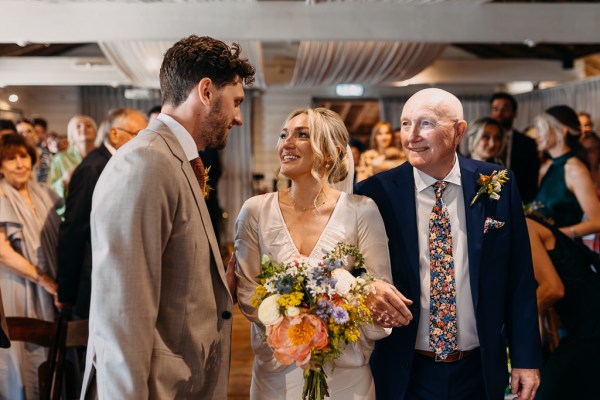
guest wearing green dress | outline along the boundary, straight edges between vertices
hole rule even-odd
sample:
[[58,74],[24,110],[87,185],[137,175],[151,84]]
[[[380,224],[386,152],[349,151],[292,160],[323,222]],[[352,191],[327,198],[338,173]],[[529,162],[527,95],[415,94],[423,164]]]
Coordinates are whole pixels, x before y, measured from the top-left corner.
[[53,158],[51,164],[47,182],[59,196],[65,198],[72,173],[86,155],[95,148],[95,142],[97,135],[97,125],[91,117],[83,115],[76,115],[68,122],[67,133],[69,147],[65,150],[59,152]]
[[579,121],[577,115],[569,106],[559,105],[550,108],[536,117],[535,124],[539,134],[536,140],[539,151],[546,151],[552,159],[541,166],[540,173],[540,187],[535,201],[536,207],[541,214],[554,221],[555,226],[563,233],[572,239],[576,239],[589,234],[600,232],[600,206],[590,172],[583,160],[579,140],[580,134]]

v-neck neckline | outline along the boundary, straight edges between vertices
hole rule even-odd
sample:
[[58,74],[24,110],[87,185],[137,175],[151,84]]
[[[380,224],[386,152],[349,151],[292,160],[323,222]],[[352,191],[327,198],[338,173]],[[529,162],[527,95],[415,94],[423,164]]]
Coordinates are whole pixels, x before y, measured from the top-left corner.
[[276,199],[278,213],[282,223],[283,227],[288,239],[292,245],[296,254],[302,257],[314,258],[313,252],[318,249],[321,242],[325,233],[328,229],[332,221],[336,215],[341,201],[342,197],[348,195],[344,192],[340,192],[340,194],[337,200],[333,210],[318,239],[312,249],[309,255],[303,255],[299,250],[291,235],[283,215],[279,201],[279,194],[277,193]]

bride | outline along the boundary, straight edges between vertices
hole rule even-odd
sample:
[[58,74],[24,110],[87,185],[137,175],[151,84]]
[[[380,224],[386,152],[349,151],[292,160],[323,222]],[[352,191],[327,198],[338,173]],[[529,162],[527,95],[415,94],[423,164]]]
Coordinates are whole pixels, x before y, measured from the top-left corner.
[[[375,283],[377,292],[388,290],[391,274],[387,238],[383,221],[375,204],[371,199],[337,190],[332,186],[348,177],[347,146],[349,135],[340,117],[332,111],[322,108],[296,110],[289,115],[280,134],[277,147],[280,164],[280,175],[292,181],[291,188],[254,197],[246,201],[236,222],[237,292],[240,310],[252,323],[252,346],[255,353],[250,399],[301,399],[303,384],[303,371],[294,364],[286,366],[276,361],[271,350],[265,342],[264,327],[257,318],[257,310],[251,306],[251,299],[259,282],[256,277],[260,272],[262,255],[266,254],[278,261],[285,261],[300,256],[320,258],[339,242],[357,246],[363,254],[367,270],[380,280]],[[377,324],[362,330],[360,342],[349,344],[336,361],[334,371],[327,369],[330,399],[374,399],[376,394],[368,362],[375,341],[388,335],[390,331]],[[376,317],[386,327],[398,325],[398,321],[385,321]]]

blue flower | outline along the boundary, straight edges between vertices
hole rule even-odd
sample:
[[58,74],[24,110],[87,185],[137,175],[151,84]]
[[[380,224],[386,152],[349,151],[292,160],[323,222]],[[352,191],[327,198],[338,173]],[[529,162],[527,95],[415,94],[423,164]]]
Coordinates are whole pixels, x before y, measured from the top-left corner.
[[331,315],[334,320],[335,323],[340,325],[345,323],[348,322],[349,318],[348,312],[343,308],[341,307],[333,307],[333,309]]
[[289,275],[285,275],[278,280],[276,284],[277,290],[280,293],[285,294],[289,294],[291,293],[294,282],[294,281],[293,277]]

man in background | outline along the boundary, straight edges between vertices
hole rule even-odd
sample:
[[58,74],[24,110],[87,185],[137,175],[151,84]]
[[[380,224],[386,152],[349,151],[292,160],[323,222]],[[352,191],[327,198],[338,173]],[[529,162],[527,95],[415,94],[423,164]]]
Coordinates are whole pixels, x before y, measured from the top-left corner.
[[109,112],[102,125],[105,129],[103,144],[86,156],[73,172],[66,202],[66,209],[63,221],[60,226],[58,248],[58,271],[57,280],[59,287],[58,294],[60,303],[73,306],[74,316],[79,319],[87,319],[89,315],[91,288],[92,264],[92,255],[90,225],[90,216],[92,208],[92,197],[96,184],[108,161],[120,147],[136,136],[138,132],[147,126],[146,118],[142,112],[131,108],[121,108]]
[[522,200],[526,205],[534,200],[538,190],[539,162],[537,147],[535,141],[522,133],[514,129],[513,124],[517,114],[518,103],[512,95],[503,92],[493,93],[490,99],[490,103],[491,111],[490,116],[498,121],[504,127],[507,137],[507,144],[504,152],[501,156],[504,166],[514,172]]

